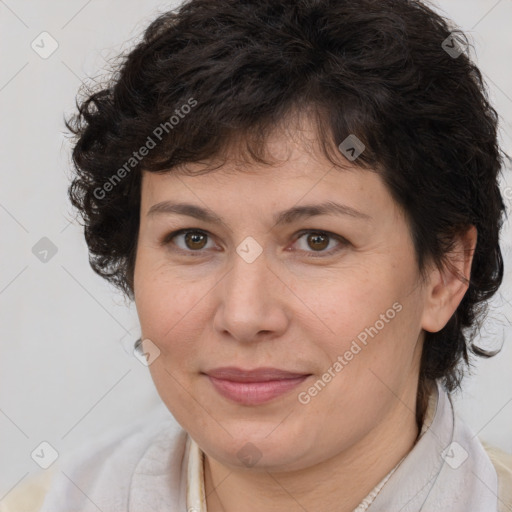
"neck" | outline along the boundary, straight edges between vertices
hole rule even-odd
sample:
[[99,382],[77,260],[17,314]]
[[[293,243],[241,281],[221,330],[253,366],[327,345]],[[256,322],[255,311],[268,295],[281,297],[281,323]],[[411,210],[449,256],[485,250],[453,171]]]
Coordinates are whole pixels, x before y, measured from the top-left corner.
[[397,401],[397,405],[386,418],[355,445],[314,466],[291,472],[248,471],[224,466],[205,454],[204,470],[208,512],[259,512],[263,510],[270,512],[278,512],[285,510],[292,512],[304,512],[304,510],[348,512],[352,512],[371,491],[408,453],[416,442],[419,433],[415,412],[415,398],[414,403]]

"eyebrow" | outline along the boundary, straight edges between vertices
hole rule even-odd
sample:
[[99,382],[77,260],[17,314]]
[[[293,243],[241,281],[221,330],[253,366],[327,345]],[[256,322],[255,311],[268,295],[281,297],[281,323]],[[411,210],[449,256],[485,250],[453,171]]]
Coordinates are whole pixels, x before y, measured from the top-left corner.
[[[301,219],[323,215],[347,215],[358,219],[367,220],[372,220],[370,216],[346,205],[329,201],[324,203],[296,206],[275,214],[273,219],[275,225],[290,224]],[[149,209],[147,215],[152,216],[158,214],[173,214],[184,215],[213,224],[221,224],[225,226],[227,224],[221,218],[212,211],[190,203],[174,203],[170,201],[164,201],[155,204]]]
[[[372,217],[349,206],[331,201],[321,203],[298,206],[276,213],[273,218],[274,225],[281,225],[290,224],[298,220],[323,215],[344,215],[363,220],[372,220]],[[223,219],[210,210],[201,207],[190,203],[174,203],[170,201],[164,201],[153,205],[148,211],[147,216],[153,216],[159,214],[176,214],[189,216],[208,223],[217,224],[227,226]]]

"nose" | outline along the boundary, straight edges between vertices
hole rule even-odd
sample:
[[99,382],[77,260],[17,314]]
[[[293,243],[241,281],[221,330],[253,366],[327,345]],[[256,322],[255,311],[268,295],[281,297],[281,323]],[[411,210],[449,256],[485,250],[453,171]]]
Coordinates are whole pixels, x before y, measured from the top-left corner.
[[231,268],[216,288],[218,295],[218,306],[214,318],[214,329],[223,337],[229,336],[240,342],[248,342],[279,337],[285,332],[291,317],[287,307],[290,292],[283,282],[269,266],[264,252],[255,260],[249,263],[236,253],[233,258],[234,262]]

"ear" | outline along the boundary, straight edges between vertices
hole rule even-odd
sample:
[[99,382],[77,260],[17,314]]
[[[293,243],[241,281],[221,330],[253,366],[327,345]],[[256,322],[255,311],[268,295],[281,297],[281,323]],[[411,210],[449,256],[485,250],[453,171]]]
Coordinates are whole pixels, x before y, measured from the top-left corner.
[[475,226],[471,226],[465,233],[458,235],[452,250],[447,256],[448,264],[441,270],[433,268],[430,273],[428,284],[425,289],[425,304],[422,317],[422,329],[431,332],[438,332],[447,324],[462,300],[469,286],[473,257],[477,241],[477,231]]

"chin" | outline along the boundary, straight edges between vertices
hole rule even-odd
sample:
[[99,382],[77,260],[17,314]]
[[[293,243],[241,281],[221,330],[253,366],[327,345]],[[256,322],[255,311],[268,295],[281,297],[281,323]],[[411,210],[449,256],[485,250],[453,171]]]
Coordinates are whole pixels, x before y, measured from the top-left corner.
[[[314,462],[315,443],[308,441],[294,429],[293,431],[285,428],[277,422],[270,426],[268,422],[258,425],[246,425],[244,429],[237,425],[237,430],[231,429],[229,423],[224,423],[219,418],[219,422],[225,427],[222,436],[217,435],[205,437],[203,434],[197,437],[190,433],[200,447],[211,457],[224,465],[239,469],[244,468],[255,470],[278,472],[282,471],[299,470]],[[296,429],[303,432],[308,430]]]

